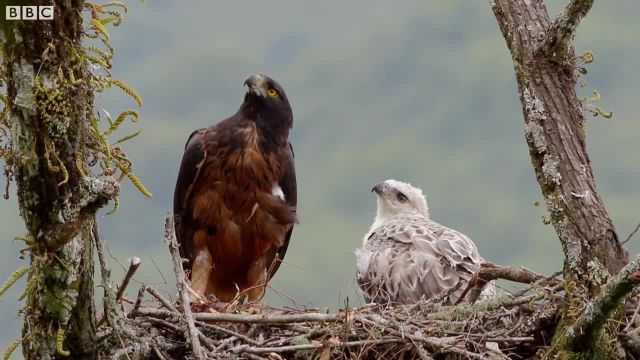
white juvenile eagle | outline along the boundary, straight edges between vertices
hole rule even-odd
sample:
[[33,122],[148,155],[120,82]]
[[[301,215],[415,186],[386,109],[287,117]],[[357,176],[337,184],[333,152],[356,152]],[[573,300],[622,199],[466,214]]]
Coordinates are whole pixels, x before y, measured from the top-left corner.
[[[465,235],[457,231],[446,227],[430,219],[426,199],[421,190],[406,183],[395,180],[387,180],[375,185],[372,190],[377,196],[377,210],[375,220],[364,238],[362,247],[356,250],[357,263],[356,267],[358,283],[369,302],[406,304],[440,295],[444,296],[444,304],[455,304],[461,296],[484,260],[479,254],[474,242]],[[487,297],[495,294],[494,283],[488,283],[480,296]]]

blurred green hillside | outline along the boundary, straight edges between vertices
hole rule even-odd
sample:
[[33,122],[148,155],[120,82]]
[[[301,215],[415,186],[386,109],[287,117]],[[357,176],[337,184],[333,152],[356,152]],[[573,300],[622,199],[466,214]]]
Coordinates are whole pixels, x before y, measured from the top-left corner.
[[[125,22],[118,28],[109,28],[117,52],[113,75],[133,85],[145,98],[141,121],[126,128],[143,130],[141,136],[125,146],[138,175],[155,196],[147,200],[127,181],[123,185],[120,209],[114,215],[100,218],[100,226],[110,248],[115,280],[129,257],[137,255],[145,262],[135,279],[153,284],[173,295],[173,275],[163,237],[163,218],[172,207],[173,187],[185,140],[193,129],[210,125],[235,112],[244,95],[243,80],[249,72],[270,74],[284,86],[294,110],[295,123],[291,138],[296,154],[301,222],[296,228],[284,263],[271,285],[288,296],[270,292],[268,303],[290,307],[289,296],[303,305],[338,308],[349,295],[351,305],[360,303],[354,280],[354,251],[371,222],[376,208],[371,186],[382,179],[397,178],[420,186],[427,195],[433,219],[469,234],[487,259],[506,265],[521,265],[546,274],[562,268],[562,252],[553,229],[540,221],[546,210],[533,204],[542,199],[529,160],[510,56],[487,1],[403,1],[401,5],[386,1],[324,1],[320,3],[283,1],[150,1],[143,3],[132,1]],[[576,51],[594,50],[596,56],[580,94],[589,96],[594,88],[603,95],[599,105],[616,113],[612,120],[589,117],[588,145],[599,188],[621,238],[625,238],[640,220],[640,140],[640,121],[636,102],[640,97],[640,2],[634,0],[598,1],[577,34]],[[10,200],[0,202],[0,238],[4,241],[0,258],[0,277],[5,277],[26,261],[18,260],[20,244],[10,239],[25,232],[16,208],[15,185]],[[22,283],[0,298],[0,349],[19,333],[18,298]],[[99,104],[113,114],[133,105],[129,97],[113,89],[99,98]],[[640,252],[640,236],[628,243],[631,254]],[[564,2],[551,1],[549,10],[556,13]],[[133,297],[137,289],[134,283],[128,291]]]

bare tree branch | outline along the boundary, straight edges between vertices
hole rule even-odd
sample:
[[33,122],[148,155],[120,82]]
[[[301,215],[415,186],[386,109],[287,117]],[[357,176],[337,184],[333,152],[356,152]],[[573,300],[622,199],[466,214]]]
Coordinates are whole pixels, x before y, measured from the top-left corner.
[[580,22],[586,15],[592,7],[594,0],[571,0],[561,13],[555,18],[553,23],[546,33],[541,50],[549,56],[554,57],[559,57],[564,60],[567,53],[567,49],[571,46],[573,40],[578,26]]
[[638,224],[635,228],[622,243],[623,244],[625,244],[632,239],[632,238],[640,229],[640,223],[638,223]]

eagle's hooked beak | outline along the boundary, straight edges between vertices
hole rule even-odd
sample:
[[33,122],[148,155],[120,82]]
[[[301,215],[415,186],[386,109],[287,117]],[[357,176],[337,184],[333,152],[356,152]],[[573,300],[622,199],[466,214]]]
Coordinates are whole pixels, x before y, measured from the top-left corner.
[[386,185],[384,181],[378,183],[373,187],[371,191],[374,192],[379,195],[383,194],[386,189]]
[[247,87],[247,93],[251,93],[257,96],[261,96],[266,97],[266,93],[265,78],[262,74],[251,74],[246,78],[244,83]]

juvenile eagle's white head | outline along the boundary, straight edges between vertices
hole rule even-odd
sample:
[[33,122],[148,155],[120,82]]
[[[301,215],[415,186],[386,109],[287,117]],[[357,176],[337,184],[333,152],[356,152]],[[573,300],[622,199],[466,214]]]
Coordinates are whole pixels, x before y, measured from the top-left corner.
[[411,184],[402,182],[397,180],[389,179],[375,185],[372,190],[377,196],[377,210],[374,225],[378,225],[397,215],[409,215],[414,214],[429,217],[427,202],[425,197],[420,189],[412,186]]

